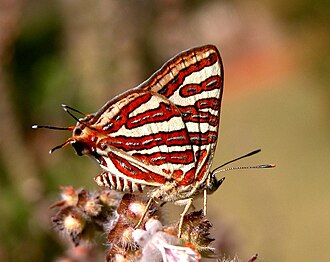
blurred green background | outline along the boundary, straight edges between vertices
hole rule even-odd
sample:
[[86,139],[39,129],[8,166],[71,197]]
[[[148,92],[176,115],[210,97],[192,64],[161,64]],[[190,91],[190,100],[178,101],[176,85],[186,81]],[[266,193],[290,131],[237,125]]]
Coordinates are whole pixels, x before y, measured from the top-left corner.
[[0,112],[1,116],[0,161],[0,261],[54,261],[65,252],[65,244],[51,228],[49,205],[58,199],[59,185],[68,185],[96,189],[92,178],[101,171],[92,161],[75,156],[71,148],[66,148],[51,155],[47,153],[49,149],[65,140],[70,133],[31,129],[31,124],[73,125],[74,121],[61,110],[60,104],[65,103],[88,113],[94,112],[113,96],[140,83],[167,60],[178,52],[191,47],[210,43],[218,47],[223,57],[225,69],[225,84],[219,140],[214,162],[214,166],[258,148],[264,149],[261,154],[236,164],[245,165],[274,162],[277,166],[275,170],[263,170],[228,172],[226,181],[216,193],[209,198],[209,212],[218,246],[229,254],[236,254],[244,261],[257,252],[261,261],[329,261],[330,225],[329,191],[330,181],[329,99],[330,65],[330,2],[319,0],[215,1],[192,1],[185,0],[138,1],[126,0],[81,1],[0,0]]

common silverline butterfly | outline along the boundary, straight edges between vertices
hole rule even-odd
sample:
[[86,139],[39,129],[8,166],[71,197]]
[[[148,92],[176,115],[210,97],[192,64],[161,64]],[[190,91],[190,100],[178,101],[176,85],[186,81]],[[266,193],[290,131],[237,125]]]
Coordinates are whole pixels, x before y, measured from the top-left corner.
[[[162,202],[172,202],[185,205],[179,224],[178,236],[180,236],[184,216],[192,204],[194,196],[204,193],[204,214],[206,214],[206,194],[216,191],[223,181],[223,178],[218,180],[215,176],[216,170],[210,171],[217,141],[220,118],[221,100],[223,91],[224,73],[222,61],[219,52],[214,45],[205,45],[182,52],[167,62],[147,80],[138,86],[123,93],[110,100],[98,112],[79,118],[75,127],[61,128],[34,125],[34,128],[43,127],[57,129],[73,130],[72,136],[63,144],[54,148],[51,152],[66,145],[71,144],[78,155],[89,155],[97,160],[103,172],[94,179],[99,186],[107,187],[119,191],[133,193],[146,193],[149,199],[145,214],[153,201]],[[71,111],[81,112],[64,105],[64,109],[74,117]],[[270,165],[263,165],[258,167],[273,167]],[[257,150],[245,156],[254,154]]]

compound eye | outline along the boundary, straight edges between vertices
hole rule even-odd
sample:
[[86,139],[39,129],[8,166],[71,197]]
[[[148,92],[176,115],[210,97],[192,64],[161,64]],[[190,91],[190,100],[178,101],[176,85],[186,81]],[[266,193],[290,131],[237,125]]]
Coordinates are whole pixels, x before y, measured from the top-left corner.
[[78,136],[82,134],[82,129],[78,127],[74,129],[73,134],[74,136]]

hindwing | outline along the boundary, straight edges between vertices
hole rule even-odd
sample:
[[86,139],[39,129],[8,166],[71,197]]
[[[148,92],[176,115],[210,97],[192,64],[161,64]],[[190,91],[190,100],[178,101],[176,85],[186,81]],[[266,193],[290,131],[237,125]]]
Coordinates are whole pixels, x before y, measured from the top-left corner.
[[223,89],[224,74],[222,61],[219,52],[215,46],[208,45],[202,47],[191,49],[182,53],[168,61],[161,69],[153,74],[148,80],[141,84],[140,88],[158,93],[164,96],[177,106],[181,113],[182,119],[185,125],[190,138],[190,143],[193,148],[195,159],[195,166],[196,172],[194,176],[196,182],[205,180],[211,166],[217,141],[220,116],[221,101]]

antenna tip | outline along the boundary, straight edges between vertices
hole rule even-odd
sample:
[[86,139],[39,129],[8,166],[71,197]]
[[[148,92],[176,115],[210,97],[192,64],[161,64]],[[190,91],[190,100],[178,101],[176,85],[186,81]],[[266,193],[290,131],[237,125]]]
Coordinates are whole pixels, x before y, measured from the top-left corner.
[[63,104],[61,104],[62,107],[64,111],[65,111],[69,110],[67,109],[67,105]]
[[36,125],[32,125],[31,128],[33,129],[37,129],[38,127],[38,125],[34,124]]
[[266,165],[262,165],[259,167],[264,168],[273,168],[277,166],[274,164],[264,164]]
[[48,153],[50,154],[54,153],[53,152],[52,148],[51,151],[50,149]]
[[258,154],[257,153],[261,152],[261,149],[257,149],[251,152],[254,154]]

